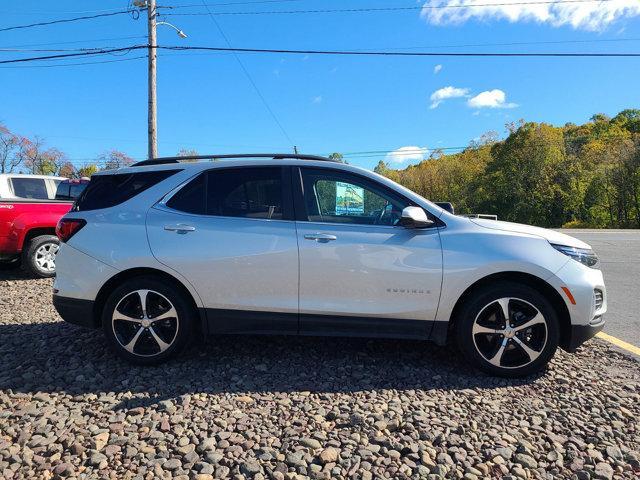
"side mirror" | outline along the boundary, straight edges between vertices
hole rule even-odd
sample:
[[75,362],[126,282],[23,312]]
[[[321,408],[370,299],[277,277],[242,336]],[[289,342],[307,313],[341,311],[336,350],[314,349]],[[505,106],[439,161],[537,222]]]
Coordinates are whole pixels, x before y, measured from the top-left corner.
[[452,214],[455,214],[454,209],[454,207],[451,202],[434,202],[436,205],[448,212]]
[[410,206],[403,209],[400,220],[400,225],[401,225],[407,228],[424,228],[432,225],[434,222],[428,218],[425,212],[422,208],[414,206]]

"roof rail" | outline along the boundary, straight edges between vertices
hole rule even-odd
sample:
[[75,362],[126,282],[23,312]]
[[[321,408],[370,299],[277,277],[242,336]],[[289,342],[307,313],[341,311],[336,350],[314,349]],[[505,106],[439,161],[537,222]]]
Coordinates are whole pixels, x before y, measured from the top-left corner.
[[138,162],[132,165],[133,167],[155,165],[179,163],[182,161],[205,160],[209,160],[235,158],[268,158],[280,160],[281,159],[288,159],[311,160],[319,161],[340,162],[330,158],[321,156],[300,154],[276,153],[258,153],[256,154],[233,154],[211,155],[201,155],[187,156],[167,157],[157,158]]

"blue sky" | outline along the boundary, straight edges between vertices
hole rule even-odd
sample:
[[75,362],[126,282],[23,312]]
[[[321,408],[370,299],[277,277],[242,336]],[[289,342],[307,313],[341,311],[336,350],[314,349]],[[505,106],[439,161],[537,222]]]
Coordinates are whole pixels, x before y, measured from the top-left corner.
[[[427,149],[463,146],[490,129],[504,135],[504,123],[522,118],[561,125],[567,122],[582,123],[597,111],[612,115],[625,108],[640,108],[640,58],[368,58],[240,54],[240,58],[294,144],[304,153],[391,151],[412,145]],[[545,5],[433,10],[428,15],[417,10],[368,13],[335,13],[217,16],[218,21],[234,47],[309,49],[411,49],[417,51],[619,51],[640,51],[640,1],[614,0],[603,4]],[[119,149],[140,160],[146,156],[147,66],[145,58],[101,64],[29,68],[37,64],[0,65],[0,121],[17,134],[42,136],[49,145],[63,150],[74,163],[83,163],[110,149]],[[158,64],[159,154],[172,156],[181,148],[195,148],[201,153],[291,151],[292,145],[275,123],[232,55],[194,52],[160,52]],[[0,48],[71,48],[142,44],[146,34],[146,20],[121,16],[0,33]],[[38,2],[33,0],[5,0],[0,8],[0,28],[127,7],[127,0]],[[299,0],[248,4],[239,0],[207,0],[208,4],[241,2],[235,5],[209,7],[213,12],[295,10],[376,7],[409,7],[422,5],[411,0]],[[189,35],[183,41],[169,27],[158,27],[160,45],[226,46],[210,16],[166,16]],[[419,155],[388,156],[381,154],[349,159],[350,163],[370,168],[386,157],[396,168],[419,160]],[[125,59],[145,54],[142,50],[125,56],[75,59],[62,62],[46,61],[42,65]],[[474,47],[465,45],[567,41],[578,42]],[[35,56],[38,52],[2,52],[1,59]],[[200,0],[165,0],[161,5],[200,4]],[[468,0],[430,0],[432,5],[472,3]],[[173,10],[184,13],[205,12],[202,7]]]

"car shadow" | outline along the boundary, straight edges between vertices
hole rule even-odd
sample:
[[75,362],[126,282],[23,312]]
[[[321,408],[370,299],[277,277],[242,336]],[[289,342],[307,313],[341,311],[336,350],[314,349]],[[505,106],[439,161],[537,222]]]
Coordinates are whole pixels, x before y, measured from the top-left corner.
[[24,270],[18,262],[9,264],[0,262],[0,281],[11,280],[33,280],[39,278],[31,274]]
[[190,347],[177,359],[155,367],[136,366],[119,359],[109,349],[101,331],[89,330],[59,322],[0,325],[0,390],[25,393],[54,392],[73,395],[112,393],[119,394],[119,403],[111,408],[124,409],[150,405],[186,394],[199,393],[222,394],[247,392],[280,393],[307,391],[317,393],[347,393],[380,389],[411,390],[443,390],[483,389],[528,384],[537,380],[536,376],[518,380],[510,380],[486,376],[470,368],[453,349],[418,341],[341,338],[250,336],[227,336],[213,337]]

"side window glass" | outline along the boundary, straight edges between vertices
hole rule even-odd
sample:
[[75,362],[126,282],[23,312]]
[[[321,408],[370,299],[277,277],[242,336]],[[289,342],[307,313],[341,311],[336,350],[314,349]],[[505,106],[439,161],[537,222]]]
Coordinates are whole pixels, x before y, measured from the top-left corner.
[[207,212],[211,215],[263,219],[283,219],[282,172],[280,167],[262,168],[216,169],[209,172],[207,191]]
[[19,177],[11,179],[12,188],[16,197],[36,199],[48,199],[48,195],[44,179],[38,179]]
[[403,208],[409,205],[406,201],[393,194],[383,187],[377,187],[373,182],[361,181],[355,176],[338,172],[324,172],[320,170],[303,169],[303,178],[308,220],[315,222],[340,223],[395,226],[398,222]]
[[171,198],[167,203],[167,207],[184,212],[194,214],[205,214],[205,174],[200,174],[200,175],[188,183],[175,194]]

